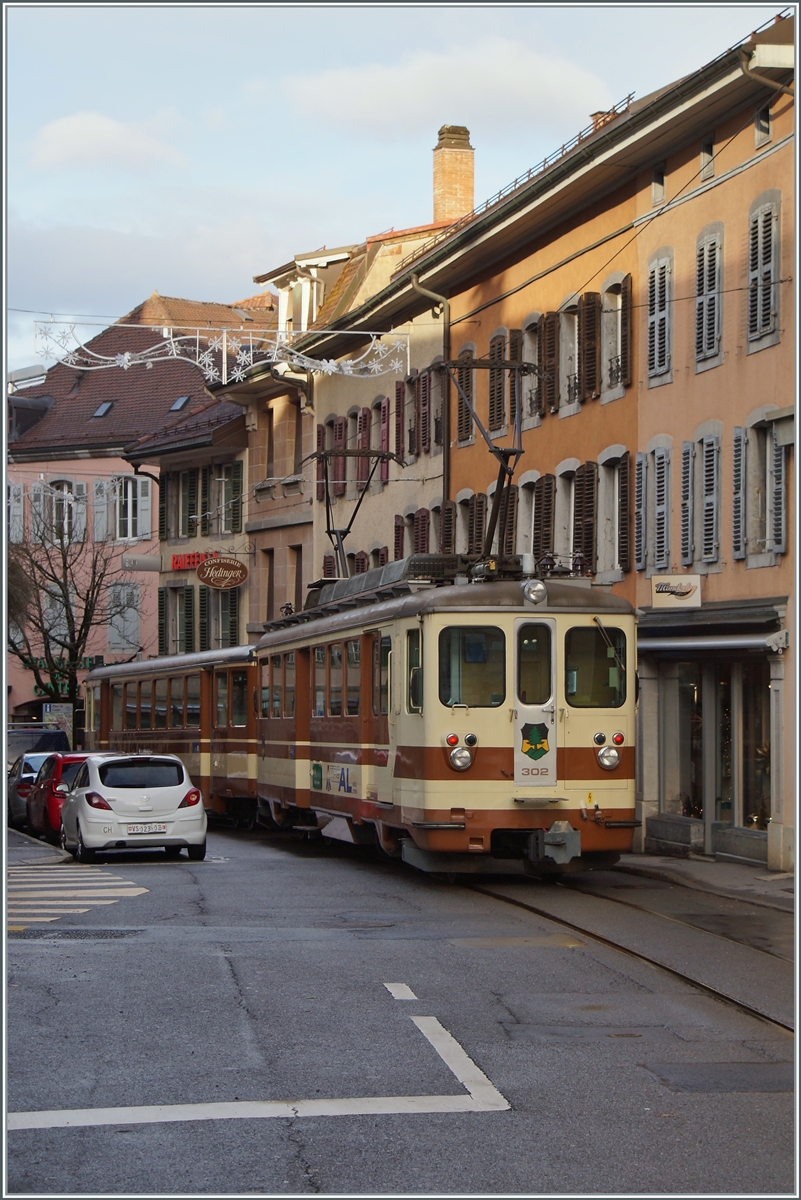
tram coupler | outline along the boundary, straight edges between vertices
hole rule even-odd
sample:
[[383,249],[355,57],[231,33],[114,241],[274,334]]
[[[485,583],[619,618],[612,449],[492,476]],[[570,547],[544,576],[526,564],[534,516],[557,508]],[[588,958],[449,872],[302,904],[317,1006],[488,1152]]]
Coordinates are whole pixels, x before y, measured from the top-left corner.
[[534,831],[529,835],[525,856],[533,863],[542,863],[546,858],[558,864],[563,864],[581,856],[581,836],[579,831],[573,829],[568,821],[559,820],[554,822],[548,830],[541,828]]

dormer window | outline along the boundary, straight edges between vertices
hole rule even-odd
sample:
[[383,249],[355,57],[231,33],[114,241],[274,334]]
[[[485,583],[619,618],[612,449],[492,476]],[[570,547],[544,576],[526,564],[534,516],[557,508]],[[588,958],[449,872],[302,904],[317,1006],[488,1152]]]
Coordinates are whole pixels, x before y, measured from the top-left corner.
[[171,406],[169,411],[173,412],[177,412],[182,410],[188,402],[190,398],[188,394],[187,395],[179,396]]
[[108,414],[113,406],[113,402],[102,402],[93,414],[93,418],[101,418]]

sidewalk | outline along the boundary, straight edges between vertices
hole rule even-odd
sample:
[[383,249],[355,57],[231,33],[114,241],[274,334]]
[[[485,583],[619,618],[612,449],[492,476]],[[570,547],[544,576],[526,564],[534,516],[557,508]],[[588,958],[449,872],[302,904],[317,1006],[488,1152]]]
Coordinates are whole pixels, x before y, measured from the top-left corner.
[[72,855],[66,854],[59,848],[52,846],[45,842],[13,829],[7,827],[6,834],[6,866],[55,865],[59,863],[72,860]]
[[765,907],[792,912],[795,904],[794,873],[769,872],[766,867],[758,867],[697,856],[686,858],[624,854],[614,869],[663,881]]

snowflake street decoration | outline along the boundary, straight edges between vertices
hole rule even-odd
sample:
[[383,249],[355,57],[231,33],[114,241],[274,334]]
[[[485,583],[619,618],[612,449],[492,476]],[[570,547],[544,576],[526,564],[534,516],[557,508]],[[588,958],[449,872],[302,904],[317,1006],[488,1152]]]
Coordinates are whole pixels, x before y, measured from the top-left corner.
[[[126,371],[140,364],[151,370],[154,363],[179,358],[197,365],[208,383],[220,381],[224,384],[243,381],[249,368],[261,364],[284,363],[292,369],[330,376],[375,377],[389,373],[403,373],[408,367],[408,336],[373,333],[353,334],[361,338],[369,337],[369,344],[361,354],[339,359],[316,359],[295,349],[292,344],[292,333],[278,334],[274,331],[160,329],[151,331],[163,336],[152,345],[140,351],[128,350],[111,355],[103,355],[82,342],[74,323],[60,328],[56,322],[35,322],[36,356],[83,370],[121,369]],[[118,329],[135,328],[141,332],[142,326],[113,326]],[[298,334],[295,340],[309,335]]]

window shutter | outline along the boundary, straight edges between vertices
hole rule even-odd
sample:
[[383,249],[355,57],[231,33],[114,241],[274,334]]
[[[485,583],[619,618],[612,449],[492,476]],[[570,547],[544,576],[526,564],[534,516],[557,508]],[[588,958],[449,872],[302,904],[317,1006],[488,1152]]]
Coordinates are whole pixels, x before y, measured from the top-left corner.
[[167,640],[167,597],[168,589],[165,587],[158,587],[157,607],[158,611],[158,655],[166,655],[168,651]]
[[661,259],[649,269],[648,288],[648,367],[649,377],[666,373],[670,367],[670,265],[668,259]]
[[168,503],[170,480],[170,473],[161,473],[159,481],[159,528],[158,535],[160,541],[166,541],[168,536]]
[[211,649],[209,610],[210,594],[210,588],[200,584],[198,598],[198,647],[201,652]]
[[356,552],[354,559],[354,575],[362,574],[369,570],[370,566],[369,555],[363,551]]
[[[380,449],[382,453],[388,453],[390,437],[389,429],[390,423],[390,401],[387,397],[381,399],[380,416]],[[389,476],[389,461],[385,459],[380,462],[379,471],[379,475],[381,483],[387,483]]]
[[669,524],[670,520],[669,471],[669,450],[657,447],[654,452],[654,568],[658,570],[668,569],[670,556]]
[[480,493],[470,497],[468,504],[468,554],[481,554],[483,550],[487,505],[487,499],[486,494]]
[[187,502],[186,507],[187,521],[186,536],[191,538],[197,536],[198,526],[197,517],[199,470],[195,468],[187,472]]
[[717,436],[710,435],[703,437],[702,448],[703,479],[702,556],[703,562],[717,562],[719,555],[719,537],[718,530],[719,522],[718,485],[719,463],[719,440]]
[[631,456],[627,451],[620,459],[618,467],[618,532],[617,561],[619,569],[627,573],[631,568],[631,548],[630,529],[631,511],[630,497],[631,489],[630,484]]
[[516,542],[518,502],[519,495],[517,484],[504,487],[501,499],[498,526],[498,553],[505,556],[514,555]]
[[597,463],[589,461],[583,464],[576,470],[574,482],[574,504],[573,547],[574,555],[580,554],[583,568],[590,573],[595,573],[596,565]]
[[424,372],[418,378],[417,383],[419,391],[418,444],[418,452],[429,453],[431,446],[431,372]]
[[8,522],[8,535],[10,543],[19,544],[24,541],[24,532],[23,485],[16,483],[10,483],[8,489],[8,501],[9,505]]
[[[361,450],[370,450],[370,442],[371,409],[367,407],[363,407],[358,415],[357,422],[357,448]],[[367,457],[358,457],[357,462],[357,483],[361,491],[366,485],[370,470],[370,464],[371,460]]]
[[200,532],[202,536],[207,536],[210,531],[210,491],[211,467],[205,467],[201,469],[200,482]]
[[468,365],[473,356],[471,351],[464,351],[459,357],[467,365],[459,367],[457,377],[459,386],[458,393],[458,411],[457,434],[458,441],[467,441],[473,437],[472,407],[473,403],[473,369]]
[[532,531],[532,551],[538,563],[545,555],[553,555],[556,478],[551,473],[538,478],[534,485],[534,511]]
[[763,206],[751,216],[749,230],[749,262],[748,335],[751,340],[772,332],[774,324],[774,299],[773,295],[774,273],[774,222],[778,219],[773,204]]
[[775,424],[771,432],[772,454],[772,467],[770,484],[771,506],[771,521],[769,535],[772,540],[771,550],[778,554],[786,554],[786,498],[785,475],[785,447],[777,442]]
[[635,460],[634,499],[634,570],[644,570],[646,565],[646,469],[647,457],[645,453],[637,452]]
[[378,566],[381,567],[386,566],[389,561],[389,550],[387,546],[383,546],[378,551]]
[[[346,488],[346,459],[341,455],[333,458],[333,486],[332,491],[334,496],[341,496],[345,494]],[[334,424],[333,450],[338,451],[344,451],[346,447],[347,422],[345,417],[335,417]]]
[[44,539],[45,530],[44,525],[45,518],[44,489],[41,483],[36,482],[31,485],[30,495],[31,505],[31,531],[30,535],[33,542],[41,543]]
[[[489,371],[489,431],[499,430],[505,423],[505,403],[504,372],[502,367],[491,367]],[[505,339],[503,335],[491,338],[489,348],[489,357],[491,362],[503,362]]]
[[542,358],[541,365],[547,377],[541,381],[540,390],[543,396],[544,405],[551,414],[557,412],[559,407],[559,313],[549,312],[544,315],[541,323],[542,335],[539,344]]
[[632,274],[627,274],[621,282],[620,335],[620,383],[626,387],[631,386],[632,368],[632,315],[633,311],[632,296]]
[[412,390],[412,400],[409,426],[408,431],[408,454],[416,458],[420,451],[419,443],[420,431],[420,406],[419,375],[415,372],[414,376],[410,383]]
[[242,530],[243,518],[242,503],[243,481],[243,464],[242,460],[236,460],[232,465],[231,531],[239,534]]
[[579,371],[579,399],[583,401],[597,399],[600,394],[601,364],[601,339],[600,335],[601,315],[601,293],[589,292],[579,297],[578,309]]
[[400,514],[396,514],[394,518],[394,559],[397,560],[404,558],[405,524],[404,517]]
[[325,554],[323,557],[323,578],[334,578],[336,575],[336,569],[335,556],[332,554]]
[[[316,497],[318,501],[324,500],[325,491],[324,478],[325,480],[324,464],[323,460],[319,458],[316,461]],[[318,424],[316,430],[316,449],[318,454],[324,453],[325,449],[325,428],[323,424]]]
[[450,555],[455,554],[456,503],[451,500],[444,500],[440,510],[440,532],[439,547],[440,553]]
[[195,591],[194,586],[190,585],[183,588],[184,596],[184,628],[185,632],[184,641],[183,652],[188,654],[193,653],[195,648],[194,627]]
[[73,498],[73,541],[86,541],[87,496],[86,483],[77,481],[74,485]]
[[429,554],[430,510],[426,508],[422,508],[415,511],[413,522],[413,532],[414,554]]
[[106,481],[97,478],[93,484],[93,538],[95,542],[102,542],[106,540],[108,532],[108,512],[107,489]]
[[138,481],[139,488],[138,507],[138,538],[145,540],[149,540],[151,536],[151,480],[141,477]]
[[237,587],[230,590],[228,594],[229,598],[228,609],[228,645],[232,647],[239,645],[239,619],[240,597],[240,588]]
[[733,434],[733,509],[732,522],[733,556],[734,560],[743,560],[746,555],[746,544],[745,529],[746,525],[745,492],[745,473],[746,433],[744,427],[735,427]]
[[683,566],[692,566],[694,559],[694,490],[693,486],[695,446],[693,442],[685,441],[682,445],[681,480],[680,554],[680,561]]
[[719,241],[717,237],[707,238],[697,249],[696,268],[696,316],[695,349],[696,359],[700,360],[717,354],[719,343]]
[[405,405],[405,385],[404,381],[396,381],[395,388],[395,453],[401,461],[405,461],[404,435]]

